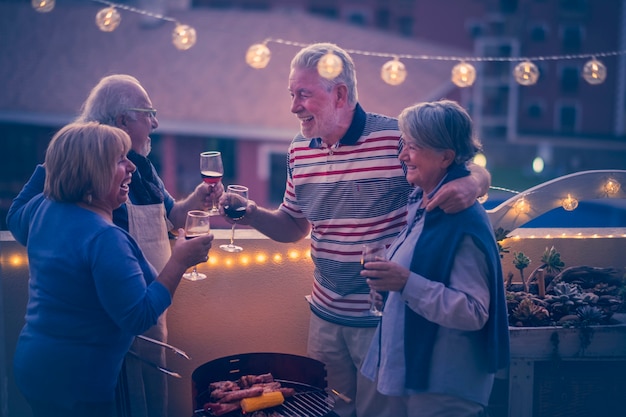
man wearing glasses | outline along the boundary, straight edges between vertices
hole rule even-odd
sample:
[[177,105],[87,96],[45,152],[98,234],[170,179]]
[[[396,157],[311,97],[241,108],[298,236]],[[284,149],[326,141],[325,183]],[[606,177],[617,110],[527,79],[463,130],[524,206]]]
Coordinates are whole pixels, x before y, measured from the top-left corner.
[[[137,166],[131,181],[128,202],[113,212],[113,222],[129,232],[137,242],[151,264],[160,273],[171,254],[168,230],[184,227],[187,210],[208,209],[215,193],[217,199],[224,191],[220,182],[213,187],[201,182],[191,194],[178,202],[169,194],[151,162],[147,157],[151,150],[151,139],[149,135],[158,127],[157,113],[147,93],[136,78],[129,75],[117,74],[102,78],[91,91],[81,108],[81,113],[74,122],[95,121],[120,128],[130,136],[133,145],[127,157]],[[167,376],[156,369],[143,363],[129,354],[125,362],[125,374],[127,381],[131,416],[136,417],[159,417],[167,415]],[[132,352],[143,359],[161,367],[166,367],[164,348],[148,341],[137,339],[131,348]],[[167,342],[166,312],[156,324],[143,335],[161,342]],[[26,187],[33,191],[33,196],[42,191],[45,179],[45,168],[39,164]]]

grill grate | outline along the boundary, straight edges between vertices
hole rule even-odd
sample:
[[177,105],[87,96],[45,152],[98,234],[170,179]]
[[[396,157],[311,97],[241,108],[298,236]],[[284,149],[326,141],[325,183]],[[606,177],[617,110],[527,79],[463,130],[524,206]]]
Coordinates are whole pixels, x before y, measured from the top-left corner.
[[[296,394],[290,397],[285,398],[285,402],[281,405],[263,410],[267,413],[273,412],[282,417],[322,417],[326,416],[332,412],[335,402],[335,397],[323,390],[306,384],[290,381],[276,379],[274,380],[280,382],[282,386],[296,389]],[[240,410],[222,415],[221,417],[249,417],[250,414],[243,414]],[[214,414],[209,411],[199,410],[195,411],[196,416],[214,417]]]
[[281,406],[276,407],[277,411],[281,416],[316,417],[321,417],[325,416],[331,412],[334,406],[334,397],[330,396],[325,392],[320,390],[320,391],[313,392],[299,393],[288,399]]

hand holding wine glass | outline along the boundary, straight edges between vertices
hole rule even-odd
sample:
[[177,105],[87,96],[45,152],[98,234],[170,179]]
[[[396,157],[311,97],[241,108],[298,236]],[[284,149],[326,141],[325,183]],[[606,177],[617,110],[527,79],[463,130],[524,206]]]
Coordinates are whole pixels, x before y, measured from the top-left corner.
[[[236,222],[245,216],[248,203],[248,188],[241,185],[229,185],[223,201],[223,208],[225,215]],[[234,244],[235,229],[236,223],[233,223],[231,231],[231,238],[229,244],[220,245],[220,249],[229,252],[239,252],[243,250],[243,248]]]
[[[204,182],[211,185],[217,184],[222,178],[224,173],[222,160],[221,156],[221,152],[215,151],[209,151],[200,153],[200,166],[201,176]],[[211,210],[208,212],[211,216],[220,214],[217,207],[217,203],[214,198]]]
[[[210,214],[207,212],[199,210],[192,210],[187,213],[185,228],[185,238],[190,239],[210,233],[210,221],[209,223]],[[197,272],[196,266],[194,266],[192,272],[183,274],[183,278],[192,281],[196,281],[208,278],[205,274]]]
[[[365,263],[370,262],[381,261],[386,260],[386,253],[387,249],[385,245],[380,243],[372,243],[363,245],[361,261],[361,265],[365,270]],[[377,316],[381,316],[383,312],[379,310],[374,302],[372,302],[370,308],[370,314]]]

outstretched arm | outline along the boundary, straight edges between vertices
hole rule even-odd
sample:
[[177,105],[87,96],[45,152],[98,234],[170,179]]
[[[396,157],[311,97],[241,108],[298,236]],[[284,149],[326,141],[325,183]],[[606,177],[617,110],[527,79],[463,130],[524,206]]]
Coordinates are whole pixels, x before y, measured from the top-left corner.
[[429,211],[439,206],[445,213],[454,213],[459,212],[471,206],[477,198],[487,193],[491,182],[491,177],[488,171],[484,168],[478,165],[472,163],[468,163],[468,167],[471,172],[471,175],[452,181],[443,185],[428,204],[426,208]]
[[[248,200],[246,215],[237,223],[251,226],[263,234],[276,241],[285,243],[298,241],[305,237],[309,234],[311,227],[307,219],[293,217],[286,212],[279,209],[271,210],[259,206],[252,200]],[[224,209],[225,197],[220,198],[220,211],[225,219],[230,223],[234,222],[224,214]]]

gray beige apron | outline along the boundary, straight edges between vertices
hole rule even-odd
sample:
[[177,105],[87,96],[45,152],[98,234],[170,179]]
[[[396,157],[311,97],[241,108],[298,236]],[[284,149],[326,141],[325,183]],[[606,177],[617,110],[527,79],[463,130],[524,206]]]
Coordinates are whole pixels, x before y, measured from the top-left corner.
[[[164,204],[140,205],[134,205],[127,201],[129,232],[137,242],[147,259],[154,267],[159,274],[171,256],[171,249],[168,234],[171,224],[167,218]],[[131,415],[133,417],[167,417],[168,398],[167,375],[127,354],[126,361],[126,373]],[[142,358],[166,368],[165,349],[152,343],[136,338],[130,349]],[[167,342],[166,311],[160,317],[156,325],[146,331],[143,335],[160,341]]]

